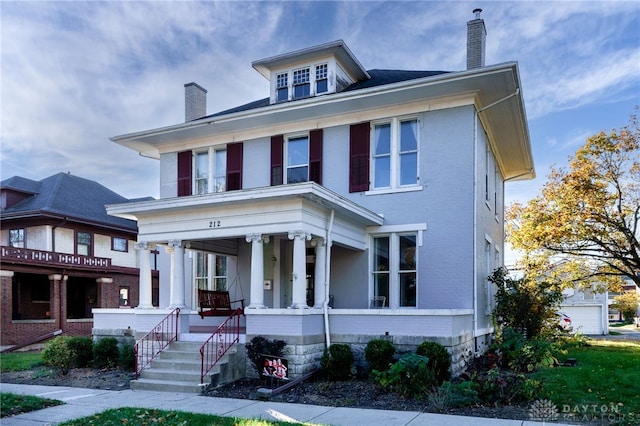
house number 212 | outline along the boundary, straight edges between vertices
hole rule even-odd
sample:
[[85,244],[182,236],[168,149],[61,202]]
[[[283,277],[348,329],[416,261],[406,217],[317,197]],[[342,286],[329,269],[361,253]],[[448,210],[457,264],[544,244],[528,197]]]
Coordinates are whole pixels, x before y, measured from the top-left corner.
[[221,221],[219,220],[214,220],[209,222],[209,227],[212,228],[216,228],[221,226]]

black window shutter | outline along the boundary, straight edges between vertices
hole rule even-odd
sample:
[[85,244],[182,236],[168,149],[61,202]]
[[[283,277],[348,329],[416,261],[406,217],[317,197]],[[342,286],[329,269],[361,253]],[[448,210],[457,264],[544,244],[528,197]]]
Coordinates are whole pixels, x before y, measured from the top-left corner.
[[284,139],[283,135],[276,135],[271,137],[271,186],[279,185],[283,184],[283,149]]
[[350,158],[349,181],[349,192],[360,192],[369,190],[369,173],[370,139],[370,126],[369,122],[355,124],[350,126]]
[[177,176],[177,196],[187,196],[192,195],[192,151],[184,151],[178,153]]
[[243,145],[242,141],[237,143],[232,143],[227,145],[227,153],[226,190],[229,191],[242,189],[243,159]]
[[311,131],[310,130],[309,159],[309,180],[322,185],[322,160],[323,138],[323,133],[322,129],[316,129]]

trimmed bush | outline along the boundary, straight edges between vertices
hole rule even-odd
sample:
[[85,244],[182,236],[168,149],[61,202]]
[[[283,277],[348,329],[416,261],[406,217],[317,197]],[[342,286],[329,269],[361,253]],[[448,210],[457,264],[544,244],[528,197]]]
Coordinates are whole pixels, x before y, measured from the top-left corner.
[[416,353],[419,355],[425,356],[429,359],[428,364],[429,369],[433,372],[438,386],[450,378],[451,356],[444,346],[436,342],[429,341],[425,341],[416,348]]
[[352,375],[351,369],[353,362],[353,355],[350,346],[346,344],[332,344],[330,347],[325,349],[322,357],[321,358],[321,366],[325,377],[330,380],[340,381],[349,379]]
[[107,337],[100,340],[94,345],[93,352],[94,366],[98,368],[112,368],[118,365],[119,353],[117,338]]
[[428,366],[429,358],[413,353],[404,355],[386,371],[381,372],[373,371],[373,380],[385,389],[395,392],[405,397],[409,397],[419,399],[424,398],[427,394],[436,384],[436,380],[433,372]]
[[73,356],[73,360],[72,364],[78,368],[85,368],[89,366],[93,358],[93,343],[91,338],[87,337],[75,336],[77,337],[70,337],[68,341],[69,348],[72,350]]
[[119,350],[118,365],[123,369],[129,371],[133,371],[135,368],[135,361],[136,363],[134,347],[131,345],[123,345]]
[[44,364],[57,368],[61,373],[62,375],[66,375],[71,367],[73,360],[73,352],[69,344],[70,337],[66,336],[59,336],[46,343],[45,347],[42,353],[42,359]]
[[247,356],[252,363],[258,375],[260,375],[263,367],[262,363],[263,361],[262,356],[265,355],[279,357],[283,357],[283,350],[287,343],[282,340],[271,340],[261,336],[256,336],[248,343],[246,345]]
[[365,348],[364,354],[369,366],[370,370],[383,371],[387,370],[394,361],[394,357],[396,350],[393,344],[389,341],[381,339],[375,339],[368,342]]

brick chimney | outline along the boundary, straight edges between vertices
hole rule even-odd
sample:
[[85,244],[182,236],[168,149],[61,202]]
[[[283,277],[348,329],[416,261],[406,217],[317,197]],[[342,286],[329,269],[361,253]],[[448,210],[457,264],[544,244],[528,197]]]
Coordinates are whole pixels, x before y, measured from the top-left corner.
[[482,9],[478,8],[473,10],[476,18],[467,22],[467,70],[471,69],[483,67],[485,66],[486,30],[484,21],[480,16]]
[[207,90],[196,83],[192,82],[184,85],[185,89],[185,122],[187,122],[201,118],[206,116],[206,98]]

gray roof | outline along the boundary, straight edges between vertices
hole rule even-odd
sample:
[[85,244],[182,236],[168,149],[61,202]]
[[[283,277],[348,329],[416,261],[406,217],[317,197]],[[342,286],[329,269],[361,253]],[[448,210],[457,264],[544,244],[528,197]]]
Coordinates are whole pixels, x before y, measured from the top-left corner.
[[[342,92],[351,91],[390,84],[447,73],[447,71],[427,71],[395,70],[388,70],[375,69],[366,71],[370,78],[356,82],[342,90]],[[246,111],[258,108],[265,107],[270,105],[269,97],[258,100],[210,115],[203,118],[222,116],[238,112]],[[296,102],[294,100],[289,102]]]
[[31,218],[40,216],[68,218],[70,222],[78,222],[130,232],[137,232],[137,222],[108,215],[105,208],[105,204],[115,204],[126,203],[131,201],[96,182],[66,173],[59,173],[39,181],[35,181],[17,176],[12,177],[0,182],[0,189],[21,192],[30,196],[1,212],[0,217],[4,220],[12,219]]

